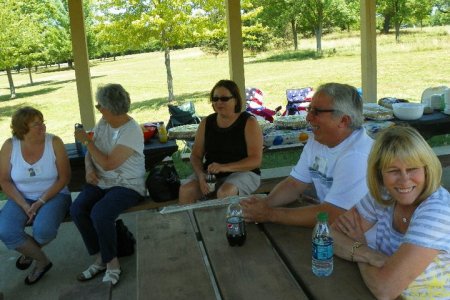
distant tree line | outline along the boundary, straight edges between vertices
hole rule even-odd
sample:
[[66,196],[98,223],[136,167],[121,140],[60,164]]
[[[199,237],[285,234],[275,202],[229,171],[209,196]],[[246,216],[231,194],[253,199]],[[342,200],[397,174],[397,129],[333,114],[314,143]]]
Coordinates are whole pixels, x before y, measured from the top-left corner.
[[[156,51],[164,51],[167,76],[168,102],[174,99],[173,81],[170,63],[170,50],[198,46],[206,52],[216,55],[227,50],[225,7],[222,0],[166,0],[140,1],[118,0],[83,0],[83,6],[89,55],[91,59],[100,59],[133,53]],[[322,55],[321,39],[323,35],[333,31],[339,31],[359,29],[360,0],[241,0],[242,26],[244,49],[254,53],[264,51],[270,48],[291,47],[298,51],[300,38],[314,36],[316,40],[316,55]],[[67,0],[0,0],[0,70],[6,71],[10,89],[11,98],[15,98],[15,90],[11,70],[27,68],[31,84],[33,84],[32,69],[36,67],[66,63],[71,67],[73,62]],[[450,0],[377,0],[377,25],[380,32],[386,34],[394,29],[396,41],[399,41],[402,26],[429,26],[450,24]]]

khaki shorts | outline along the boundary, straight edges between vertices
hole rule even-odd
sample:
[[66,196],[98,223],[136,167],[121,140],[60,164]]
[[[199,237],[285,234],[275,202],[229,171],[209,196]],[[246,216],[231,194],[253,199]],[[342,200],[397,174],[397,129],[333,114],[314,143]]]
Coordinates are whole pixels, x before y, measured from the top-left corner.
[[[251,194],[258,189],[261,180],[261,176],[255,173],[250,171],[244,172],[235,172],[225,177],[219,178],[217,181],[215,190],[217,191],[224,182],[229,183],[237,187],[239,196],[245,196]],[[199,181],[195,173],[192,173],[187,179],[186,183],[192,181]]]

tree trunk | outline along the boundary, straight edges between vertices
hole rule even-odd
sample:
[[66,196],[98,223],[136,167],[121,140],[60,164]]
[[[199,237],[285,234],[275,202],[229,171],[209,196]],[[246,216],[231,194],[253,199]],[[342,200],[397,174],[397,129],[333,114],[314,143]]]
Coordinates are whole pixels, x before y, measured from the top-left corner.
[[6,68],[7,75],[10,88],[10,98],[12,99],[16,98],[15,87],[13,81],[11,70],[11,68]]
[[388,34],[390,29],[390,27],[391,15],[385,15],[384,17],[383,28],[383,32],[384,34]]
[[73,69],[73,61],[71,60],[69,60],[67,61],[68,65],[69,68]]
[[321,41],[322,29],[322,25],[319,25],[318,28],[315,28],[316,44],[316,54],[319,56],[323,55],[322,54]]
[[30,83],[32,86],[34,84],[32,76],[31,67],[28,67],[28,71],[29,75]]
[[400,29],[401,23],[396,23],[395,26],[395,39],[397,43],[400,42]]
[[166,47],[164,52],[165,58],[165,62],[167,77],[168,95],[169,93],[168,101],[169,103],[175,100],[174,94],[173,91],[173,80],[171,72],[170,59],[170,48],[168,47]]
[[297,28],[295,19],[292,19],[291,21],[291,25],[293,37],[294,46],[294,50],[298,50],[298,39]]

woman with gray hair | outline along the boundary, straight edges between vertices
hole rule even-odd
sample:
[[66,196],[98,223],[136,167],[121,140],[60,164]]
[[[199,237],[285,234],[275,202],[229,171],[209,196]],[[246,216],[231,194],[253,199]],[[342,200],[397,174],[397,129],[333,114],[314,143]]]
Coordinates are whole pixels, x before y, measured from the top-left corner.
[[117,255],[117,242],[115,222],[120,213],[142,200],[145,194],[145,161],[143,153],[144,144],[142,131],[139,125],[128,113],[130,106],[130,98],[128,93],[120,84],[109,84],[98,88],[96,95],[97,104],[94,106],[102,113],[102,118],[95,127],[92,141],[83,129],[76,129],[75,138],[86,146],[87,152],[85,159],[86,177],[86,184],[81,192],[72,205],[70,210],[73,220],[81,234],[89,254],[95,256],[95,262],[76,277],[80,281],[87,281],[104,272],[103,282],[110,282],[114,285],[118,283],[121,270]]

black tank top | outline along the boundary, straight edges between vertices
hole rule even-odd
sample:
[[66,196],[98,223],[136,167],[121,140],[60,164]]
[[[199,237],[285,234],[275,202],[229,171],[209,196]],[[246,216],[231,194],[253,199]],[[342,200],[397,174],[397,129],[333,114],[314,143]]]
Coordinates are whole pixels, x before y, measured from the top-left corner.
[[[205,158],[204,169],[206,170],[208,165],[213,162],[222,163],[227,163],[241,160],[247,157],[247,146],[245,138],[245,128],[247,119],[253,115],[246,112],[242,112],[233,124],[226,128],[220,128],[217,124],[217,112],[207,117],[205,127]],[[217,174],[217,177],[222,177],[227,176],[232,173],[228,172],[226,173],[221,173]],[[251,170],[256,174],[260,174],[259,168]]]

